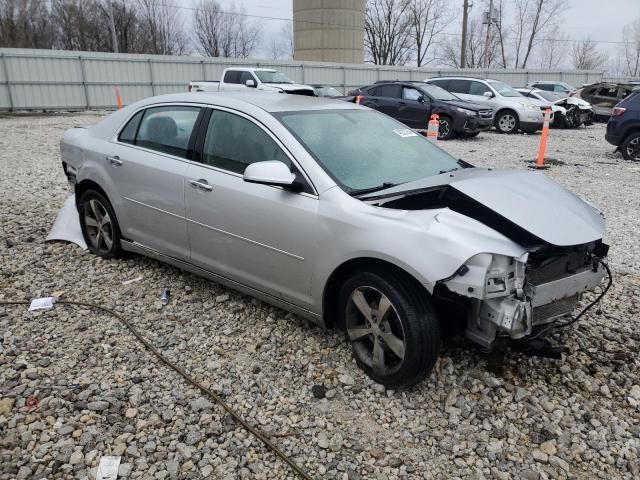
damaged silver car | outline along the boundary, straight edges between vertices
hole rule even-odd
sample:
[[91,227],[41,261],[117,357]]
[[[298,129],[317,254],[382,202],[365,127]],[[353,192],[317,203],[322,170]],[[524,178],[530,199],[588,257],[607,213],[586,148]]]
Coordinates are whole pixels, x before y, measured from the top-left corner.
[[63,168],[75,189],[82,232],[93,254],[114,258],[126,251],[147,255],[227,285],[326,326],[344,329],[359,366],[377,382],[394,387],[416,383],[429,374],[440,352],[442,333],[461,320],[467,337],[488,349],[501,339],[527,339],[541,334],[561,316],[572,312],[582,293],[602,284],[608,247],[601,241],[605,230],[603,213],[538,172],[480,169],[458,160],[395,120],[365,107],[336,100],[283,95],[195,93],[154,97],[128,106],[90,127],[67,130],[61,142]]

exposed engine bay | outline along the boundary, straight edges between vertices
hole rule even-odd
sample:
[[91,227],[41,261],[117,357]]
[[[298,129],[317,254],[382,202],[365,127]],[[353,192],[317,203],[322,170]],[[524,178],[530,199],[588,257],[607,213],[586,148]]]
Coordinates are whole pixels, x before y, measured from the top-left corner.
[[[594,289],[602,284],[606,271],[602,264],[608,253],[608,247],[595,232],[596,225],[582,212],[574,218],[565,218],[566,222],[574,221],[572,227],[577,228],[578,222],[584,220],[584,230],[589,241],[573,245],[555,245],[548,240],[558,241],[557,232],[540,230],[534,218],[527,218],[527,209],[520,209],[520,225],[511,214],[515,209],[493,203],[495,196],[480,193],[473,197],[477,192],[465,185],[465,170],[449,176],[450,182],[395,194],[391,193],[370,199],[372,204],[380,207],[405,210],[436,209],[446,208],[478,221],[524,247],[521,257],[510,257],[489,252],[475,255],[463,264],[451,275],[438,281],[433,293],[435,298],[443,300],[464,312],[466,324],[465,333],[467,338],[487,349],[491,349],[494,342],[500,336],[516,340],[525,339],[560,318],[568,315],[574,310],[583,293]],[[496,180],[509,181],[496,172]],[[594,228],[594,232],[588,232],[587,224]],[[526,182],[520,185],[526,192]],[[485,203],[479,200],[486,197]],[[571,204],[565,201],[565,207]]]

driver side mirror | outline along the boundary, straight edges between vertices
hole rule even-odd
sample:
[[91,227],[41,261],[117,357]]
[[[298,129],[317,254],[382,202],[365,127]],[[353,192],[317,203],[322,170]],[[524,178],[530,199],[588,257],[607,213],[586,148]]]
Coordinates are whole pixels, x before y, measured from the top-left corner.
[[420,96],[419,96],[417,100],[418,102],[423,104],[426,103],[426,100],[424,96],[422,95]]
[[246,86],[252,88],[256,88],[256,84],[254,80],[252,79],[247,79],[245,83]]
[[485,91],[483,94],[483,96],[489,99],[494,97],[494,95],[493,93],[489,91]]
[[281,186],[285,188],[293,188],[296,183],[296,175],[290,171],[289,167],[282,162],[277,160],[271,160],[252,163],[246,167],[243,176],[245,182],[276,186]]

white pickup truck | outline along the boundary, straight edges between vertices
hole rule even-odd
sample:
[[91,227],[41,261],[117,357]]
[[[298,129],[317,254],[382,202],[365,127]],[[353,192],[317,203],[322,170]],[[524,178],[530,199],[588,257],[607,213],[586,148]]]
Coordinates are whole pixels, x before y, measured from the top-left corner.
[[315,90],[310,86],[306,85],[296,84],[279,71],[265,68],[225,68],[221,81],[189,81],[188,92],[228,91],[246,91],[249,89],[311,96],[315,96]]

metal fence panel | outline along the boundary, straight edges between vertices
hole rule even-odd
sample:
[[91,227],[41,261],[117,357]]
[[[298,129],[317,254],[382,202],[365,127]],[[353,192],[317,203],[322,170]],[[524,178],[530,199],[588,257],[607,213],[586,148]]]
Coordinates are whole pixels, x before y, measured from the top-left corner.
[[233,66],[258,66],[278,69],[297,82],[311,84],[327,84],[348,90],[386,79],[415,80],[421,81],[434,76],[453,75],[496,78],[517,87],[534,80],[560,80],[577,86],[602,79],[602,71],[550,71],[546,70],[466,69],[427,68],[344,64],[266,60],[124,54],[23,49],[0,49],[0,110],[35,110],[116,108],[115,87],[119,86],[123,102],[127,104],[149,96],[186,91],[189,80],[219,80],[224,69]]

